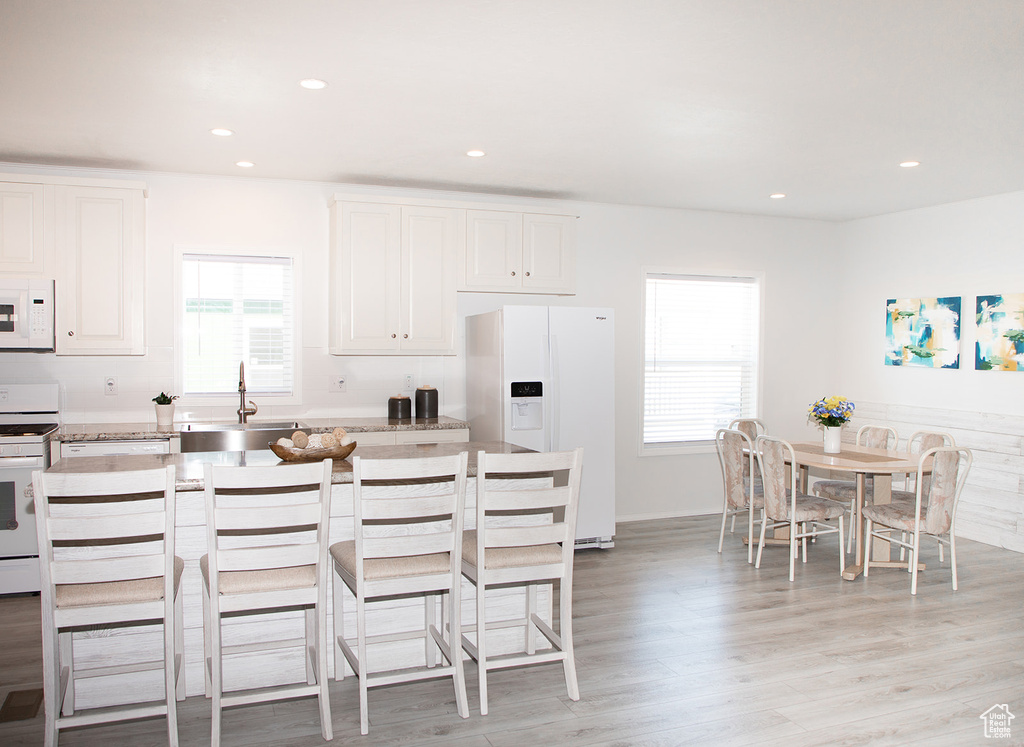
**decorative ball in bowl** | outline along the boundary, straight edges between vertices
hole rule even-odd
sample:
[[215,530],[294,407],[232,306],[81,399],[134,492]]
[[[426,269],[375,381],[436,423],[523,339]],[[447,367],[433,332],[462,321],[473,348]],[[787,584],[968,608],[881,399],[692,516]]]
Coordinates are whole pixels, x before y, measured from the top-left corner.
[[281,459],[285,461],[320,461],[327,458],[336,459],[343,459],[350,455],[356,447],[357,443],[351,439],[343,429],[337,427],[333,433],[319,434],[307,434],[302,431],[297,431],[288,439],[283,438],[268,444],[269,448]]

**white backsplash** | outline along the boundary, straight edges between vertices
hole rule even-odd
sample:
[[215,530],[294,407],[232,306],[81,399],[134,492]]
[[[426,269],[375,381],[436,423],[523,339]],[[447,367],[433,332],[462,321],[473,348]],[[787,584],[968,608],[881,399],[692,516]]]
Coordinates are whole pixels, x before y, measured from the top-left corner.
[[[301,405],[274,405],[274,399],[251,392],[246,396],[260,407],[256,419],[274,419],[334,417],[382,417],[387,415],[387,401],[390,396],[402,392],[406,374],[413,375],[413,387],[430,384],[439,390],[439,414],[459,418],[465,415],[462,356],[432,357],[333,356],[324,348],[305,348],[303,352]],[[9,382],[58,381],[61,386],[61,421],[67,423],[156,423],[152,398],[161,392],[176,393],[173,372],[173,352],[171,348],[149,347],[146,356],[87,356],[59,357],[54,354],[0,353],[0,380]],[[178,400],[174,421],[233,421],[236,417],[237,399],[231,405],[205,406]],[[346,392],[331,391],[330,384],[336,375],[345,375]],[[111,375],[116,379],[117,395],[105,394],[104,382]],[[411,396],[414,390],[404,390]]]

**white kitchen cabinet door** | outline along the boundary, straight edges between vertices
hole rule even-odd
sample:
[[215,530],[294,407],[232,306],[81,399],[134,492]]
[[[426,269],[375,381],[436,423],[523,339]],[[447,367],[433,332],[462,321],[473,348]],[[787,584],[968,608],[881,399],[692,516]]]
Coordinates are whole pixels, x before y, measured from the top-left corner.
[[360,203],[338,203],[333,214],[333,245],[331,249],[331,353],[385,353],[399,350],[399,297],[401,290],[401,208],[395,205]]
[[469,442],[469,429],[436,429],[434,430],[421,430],[399,431],[395,432],[397,445],[408,444],[444,443],[455,442]]
[[144,332],[144,252],[145,248],[144,197],[141,189],[74,186],[55,186],[56,291],[56,354],[62,355],[145,355]]
[[575,216],[503,211],[471,210],[466,211],[466,250],[459,255],[459,291],[573,295],[575,290]]
[[0,276],[23,276],[42,277],[46,275],[47,268],[44,239],[44,186],[40,184],[0,182]]
[[396,433],[393,431],[373,431],[371,432],[358,432],[350,433],[352,440],[356,442],[358,446],[369,446],[396,445]]
[[459,290],[468,290],[516,292],[521,286],[522,250],[522,219],[520,213],[476,210],[466,210],[466,249],[459,264]]
[[523,214],[523,274],[522,283],[524,290],[541,293],[575,294],[575,236],[576,218],[572,216],[533,214]]
[[332,209],[330,348],[331,354],[453,354],[456,317],[455,265],[462,224],[460,211],[455,209],[387,204],[336,202]]
[[400,309],[401,329],[400,349],[402,353],[431,353],[440,354],[454,352],[454,340],[456,316],[455,265],[456,257],[456,239],[460,226],[460,210],[424,207],[402,207],[402,248]]

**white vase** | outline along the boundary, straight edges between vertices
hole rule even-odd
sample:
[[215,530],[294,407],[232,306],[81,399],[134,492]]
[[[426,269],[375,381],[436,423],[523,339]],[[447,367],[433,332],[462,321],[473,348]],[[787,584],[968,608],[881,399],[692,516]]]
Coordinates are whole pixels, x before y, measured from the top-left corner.
[[829,454],[839,454],[841,451],[841,437],[842,427],[833,427],[823,426],[824,434],[824,453]]
[[173,423],[174,413],[174,403],[168,404],[155,404],[157,423],[158,428],[171,427]]

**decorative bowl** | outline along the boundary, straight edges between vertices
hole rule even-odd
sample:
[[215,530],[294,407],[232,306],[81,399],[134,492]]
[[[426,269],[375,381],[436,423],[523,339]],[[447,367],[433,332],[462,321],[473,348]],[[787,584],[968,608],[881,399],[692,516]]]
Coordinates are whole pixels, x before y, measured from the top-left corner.
[[356,449],[357,442],[353,441],[348,444],[324,448],[307,448],[303,449],[292,447],[285,447],[273,442],[269,443],[269,448],[283,461],[321,461],[327,458],[338,460],[348,457]]

